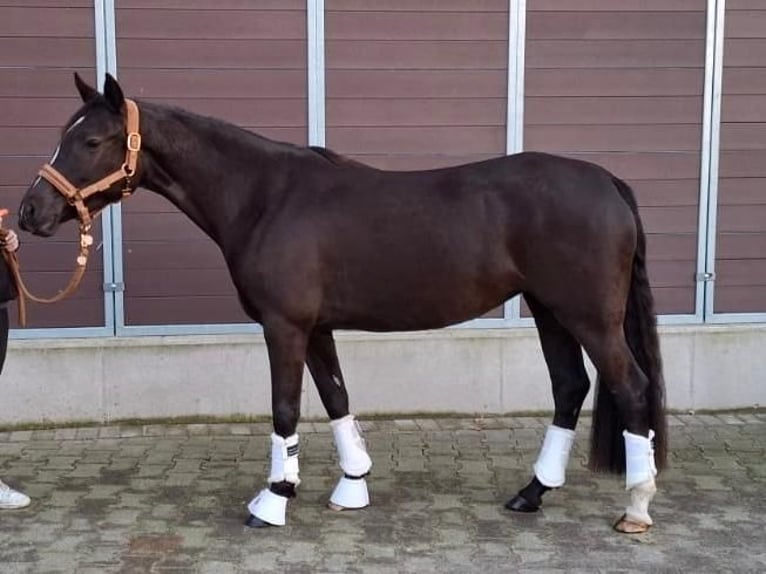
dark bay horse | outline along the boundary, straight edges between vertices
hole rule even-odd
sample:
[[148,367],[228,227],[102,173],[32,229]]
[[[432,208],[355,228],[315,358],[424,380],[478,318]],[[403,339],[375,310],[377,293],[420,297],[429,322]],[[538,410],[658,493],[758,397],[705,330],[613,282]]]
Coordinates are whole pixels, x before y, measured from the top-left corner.
[[117,81],[108,75],[101,94],[75,77],[84,105],[68,120],[55,156],[27,191],[19,209],[20,228],[49,237],[68,219],[87,217],[141,187],[163,195],[187,215],[221,248],[245,311],[263,327],[270,362],[273,421],[271,468],[268,484],[249,504],[251,526],[284,525],[286,504],[299,482],[297,425],[304,363],[308,366],[331,421],[343,475],[330,499],[332,508],[363,508],[369,501],[365,478],[372,464],[352,413],[333,338],[333,330],[405,331],[441,328],[475,318],[521,292],[533,313],[552,383],[555,413],[534,468],[534,479],[505,505],[517,511],[537,511],[545,491],[562,486],[578,417],[590,385],[581,354],[584,348],[599,373],[589,462],[592,469],[625,473],[631,501],[615,528],[624,532],[642,532],[652,524],[647,508],[656,490],[654,477],[667,459],[664,389],[653,301],[645,266],[645,237],[634,196],[626,183],[594,164],[538,153],[524,153],[451,168],[411,172],[390,172],[371,168],[325,150],[275,142],[221,121],[169,107],[126,99]]

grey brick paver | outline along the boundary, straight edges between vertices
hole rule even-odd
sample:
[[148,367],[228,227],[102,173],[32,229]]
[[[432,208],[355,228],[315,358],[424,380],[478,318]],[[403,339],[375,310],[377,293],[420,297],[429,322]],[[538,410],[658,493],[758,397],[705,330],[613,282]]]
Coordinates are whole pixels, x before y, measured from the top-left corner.
[[373,505],[358,512],[333,513],[323,506],[341,473],[327,423],[302,422],[301,488],[297,499],[289,504],[287,527],[255,531],[242,527],[247,502],[263,485],[268,471],[269,423],[119,426],[0,433],[0,476],[34,495],[34,505],[23,511],[0,511],[0,572],[147,572],[151,573],[342,572],[481,572],[611,572],[628,563],[636,571],[763,571],[766,549],[762,534],[763,493],[766,489],[766,417],[762,412],[671,415],[671,467],[658,480],[659,493],[652,507],[657,525],[649,534],[632,538],[613,534],[610,526],[627,502],[622,478],[590,474],[584,466],[588,448],[586,423],[580,427],[566,487],[546,494],[544,511],[531,515],[511,515],[502,504],[529,480],[549,417],[409,418],[361,421],[375,467],[368,479]]

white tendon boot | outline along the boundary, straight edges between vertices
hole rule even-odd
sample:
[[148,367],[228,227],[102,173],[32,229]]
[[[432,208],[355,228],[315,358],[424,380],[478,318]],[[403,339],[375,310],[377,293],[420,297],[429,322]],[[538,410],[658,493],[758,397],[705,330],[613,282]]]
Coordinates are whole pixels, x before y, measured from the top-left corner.
[[550,488],[560,488],[565,482],[565,473],[575,437],[575,431],[553,425],[549,425],[538,458],[534,466],[535,475],[541,484]]
[[358,425],[353,415],[349,415],[330,422],[340,460],[340,465],[345,474],[339,481],[330,498],[329,507],[334,510],[353,509],[363,508],[369,505],[370,500],[365,477],[371,468],[372,464]]
[[[298,456],[299,452],[299,438],[297,434],[284,438],[272,433],[271,438],[272,442],[271,459],[271,471],[268,479],[269,483],[289,482],[296,487],[300,484]],[[247,506],[252,516],[270,525],[283,526],[286,522],[287,497],[279,495],[266,488],[261,491]],[[248,526],[252,521],[248,518]]]
[[657,473],[652,442],[655,432],[650,430],[647,438],[624,431],[626,454],[626,490],[630,491],[631,501],[624,515],[614,528],[622,532],[635,533],[645,532],[653,523],[648,511],[648,506],[656,492],[655,477]]

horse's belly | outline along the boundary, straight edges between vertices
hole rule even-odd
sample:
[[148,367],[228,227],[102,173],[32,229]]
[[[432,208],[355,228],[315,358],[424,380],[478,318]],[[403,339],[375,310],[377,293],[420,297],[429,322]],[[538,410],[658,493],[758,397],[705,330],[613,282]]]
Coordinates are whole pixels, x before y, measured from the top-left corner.
[[[376,331],[394,331],[419,330],[441,328],[478,317],[500,305],[519,290],[519,278],[510,265],[503,265],[491,272],[478,273],[475,269],[470,272],[438,273],[424,269],[417,273],[396,273],[383,280],[372,282],[369,276],[361,277],[355,282],[346,282],[338,295],[326,307],[325,322],[339,328],[345,328]],[[351,283],[356,283],[356,288],[351,287]]]

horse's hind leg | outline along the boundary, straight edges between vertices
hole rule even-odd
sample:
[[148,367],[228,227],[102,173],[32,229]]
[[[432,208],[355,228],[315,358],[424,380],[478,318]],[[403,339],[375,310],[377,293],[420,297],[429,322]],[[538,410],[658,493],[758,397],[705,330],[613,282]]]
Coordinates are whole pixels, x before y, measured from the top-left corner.
[[560,323],[550,311],[533,297],[525,293],[525,298],[533,314],[538,331],[544,356],[549,370],[552,384],[555,409],[553,424],[548,427],[541,451],[534,466],[534,476],[529,484],[506,504],[507,509],[523,512],[533,512],[538,510],[542,502],[542,495],[550,489],[561,487],[565,481],[565,470],[574,438],[574,432],[583,402],[589,390],[590,383],[584,366],[581,347],[575,338]]
[[[617,531],[628,533],[644,533],[653,523],[648,511],[649,505],[656,492],[655,478],[657,471],[653,446],[654,431],[650,427],[650,417],[648,396],[649,380],[639,366],[626,340],[622,324],[584,330],[582,340],[585,348],[599,373],[599,395],[606,392],[610,398],[604,404],[614,403],[617,413],[605,413],[623,428],[626,481],[626,489],[630,491],[631,501],[624,514],[614,527]],[[598,396],[596,410],[597,414],[605,408]],[[594,432],[599,429],[594,417]]]
[[280,317],[263,322],[271,370],[272,406],[274,429],[272,434],[271,465],[267,488],[263,489],[248,505],[250,515],[245,524],[251,527],[280,526],[285,524],[287,501],[296,495],[296,487],[300,484],[298,459],[299,438],[296,432],[300,412],[301,384],[308,340],[308,335],[303,329]]
[[328,505],[332,510],[354,509],[363,508],[369,504],[369,497],[365,476],[369,473],[372,463],[367,451],[360,429],[353,415],[349,414],[348,397],[331,331],[316,330],[310,335],[307,357],[307,363],[323,404],[331,420],[331,426],[342,469],[344,474],[332,494]]

